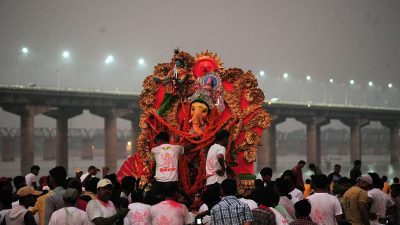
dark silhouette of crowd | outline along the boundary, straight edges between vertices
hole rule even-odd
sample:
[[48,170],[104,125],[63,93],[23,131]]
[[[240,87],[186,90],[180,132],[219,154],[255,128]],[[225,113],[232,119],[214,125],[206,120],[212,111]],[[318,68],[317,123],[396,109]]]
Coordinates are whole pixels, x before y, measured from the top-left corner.
[[52,224],[94,224],[98,225],[111,224],[256,224],[328,225],[343,224],[400,224],[400,184],[395,181],[389,186],[386,176],[381,176],[375,172],[361,173],[361,161],[356,161],[349,177],[341,176],[341,166],[337,163],[329,175],[323,174],[315,163],[309,166],[313,174],[305,179],[302,169],[307,164],[301,159],[298,164],[274,179],[274,172],[272,168],[266,167],[260,170],[260,179],[254,180],[254,188],[250,190],[244,189],[236,179],[226,178],[219,182],[207,185],[198,193],[193,196],[186,195],[178,181],[151,183],[147,185],[140,185],[140,180],[128,175],[119,181],[115,174],[99,174],[100,170],[91,165],[85,175],[80,167],[75,169],[76,176],[68,177],[64,167],[56,166],[38,180],[37,178],[41,167],[34,165],[27,176],[17,176],[13,178],[0,177],[0,224]]

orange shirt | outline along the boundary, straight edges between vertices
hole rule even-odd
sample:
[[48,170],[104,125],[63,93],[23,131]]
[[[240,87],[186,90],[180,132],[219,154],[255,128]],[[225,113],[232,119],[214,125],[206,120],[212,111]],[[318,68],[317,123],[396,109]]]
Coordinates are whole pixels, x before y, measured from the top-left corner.
[[384,192],[388,194],[389,194],[390,190],[390,185],[386,182],[384,182],[384,186],[382,190]]
[[304,198],[305,198],[311,194],[311,185],[309,184],[304,184],[304,193],[303,191]]
[[39,219],[39,225],[44,225],[45,223],[45,205],[46,205],[45,201],[48,196],[53,194],[53,191],[49,191],[48,193],[37,198],[37,200],[34,206],[29,208],[29,211],[33,214],[34,214],[38,213]]

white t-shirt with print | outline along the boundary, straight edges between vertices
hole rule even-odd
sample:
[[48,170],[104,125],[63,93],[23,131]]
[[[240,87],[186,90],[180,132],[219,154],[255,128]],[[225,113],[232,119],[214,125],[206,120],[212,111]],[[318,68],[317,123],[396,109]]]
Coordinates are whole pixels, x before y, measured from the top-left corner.
[[149,218],[150,210],[151,206],[146,204],[135,202],[137,203],[130,203],[128,207],[130,210],[127,215],[124,219],[124,225],[149,225]]
[[169,200],[165,200],[155,205],[151,206],[149,220],[151,225],[174,225],[191,224],[194,219],[192,215],[188,212],[188,210],[185,205],[182,204],[175,201]]
[[183,147],[179,145],[163,144],[158,146],[151,149],[152,155],[153,153],[156,164],[156,172],[155,177],[156,181],[161,182],[165,182],[178,181],[178,156],[184,153]]
[[216,183],[222,183],[222,181],[226,179],[226,174],[222,175],[224,176],[219,176],[216,172],[217,170],[222,169],[220,164],[219,164],[217,156],[221,154],[225,157],[226,148],[224,146],[217,144],[213,144],[210,148],[207,155],[206,168],[206,177],[207,175],[206,185],[210,185]]
[[110,201],[108,201],[108,203],[101,202],[100,200],[96,199],[92,200],[90,200],[87,205],[86,210],[89,220],[90,221],[94,220],[93,219],[101,217],[104,218],[110,217],[116,214],[116,210],[114,204]]
[[337,224],[335,216],[343,214],[341,206],[338,199],[334,196],[327,193],[315,193],[307,197],[310,203],[312,208],[311,209],[310,218],[316,223],[320,225],[335,225]]

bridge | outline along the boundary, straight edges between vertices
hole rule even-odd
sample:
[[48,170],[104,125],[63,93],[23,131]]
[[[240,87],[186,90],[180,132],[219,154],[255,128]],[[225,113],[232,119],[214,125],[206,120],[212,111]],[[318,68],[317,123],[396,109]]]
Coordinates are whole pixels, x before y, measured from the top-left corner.
[[[135,141],[140,129],[138,125],[140,115],[139,96],[134,94],[89,91],[85,90],[57,89],[15,86],[16,87],[0,86],[0,105],[3,110],[20,116],[21,125],[20,129],[21,167],[21,174],[29,173],[30,166],[34,164],[34,139],[35,133],[34,116],[41,114],[56,119],[55,140],[55,154],[56,164],[68,167],[68,120],[80,114],[85,110],[104,119],[105,164],[115,173],[118,153],[118,135],[116,119],[121,118],[131,121],[131,139]],[[388,108],[370,107],[362,107],[343,105],[306,104],[275,102],[266,102],[264,108],[271,114],[272,126],[263,133],[262,142],[258,152],[258,168],[267,165],[275,165],[277,160],[276,135],[276,125],[283,122],[288,118],[293,118],[305,124],[307,128],[307,161],[318,164],[321,160],[321,127],[330,123],[330,120],[335,119],[339,120],[350,127],[350,161],[361,159],[361,128],[367,125],[372,121],[377,121],[390,130],[389,142],[391,157],[391,163],[400,163],[400,143],[399,132],[400,110]],[[4,148],[4,142],[2,155],[10,154],[10,146]]]

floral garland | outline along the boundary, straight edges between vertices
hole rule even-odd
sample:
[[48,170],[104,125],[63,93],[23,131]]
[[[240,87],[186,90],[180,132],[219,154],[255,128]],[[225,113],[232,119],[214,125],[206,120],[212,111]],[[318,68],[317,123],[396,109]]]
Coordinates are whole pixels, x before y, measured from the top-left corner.
[[[229,129],[235,124],[237,120],[230,117],[227,118],[217,126],[213,126],[212,130],[205,138],[205,136],[200,140],[192,140],[199,137],[199,135],[189,134],[186,132],[179,130],[175,127],[166,122],[163,118],[156,113],[154,109],[150,113],[157,121],[163,125],[172,133],[177,134],[181,137],[193,144],[198,145],[193,149],[189,151],[192,153],[197,153],[200,159],[200,163],[197,171],[197,175],[195,179],[195,183],[191,185],[188,164],[191,160],[189,155],[183,155],[179,157],[179,174],[181,183],[183,188],[188,195],[194,194],[200,190],[204,185],[205,175],[205,171],[206,155],[204,149],[209,146],[214,142],[214,138],[217,132],[224,128]],[[231,144],[233,141],[233,136],[231,136],[229,142],[227,149],[227,162],[231,161],[230,155],[231,149]],[[183,143],[183,140],[178,143],[179,144]]]

